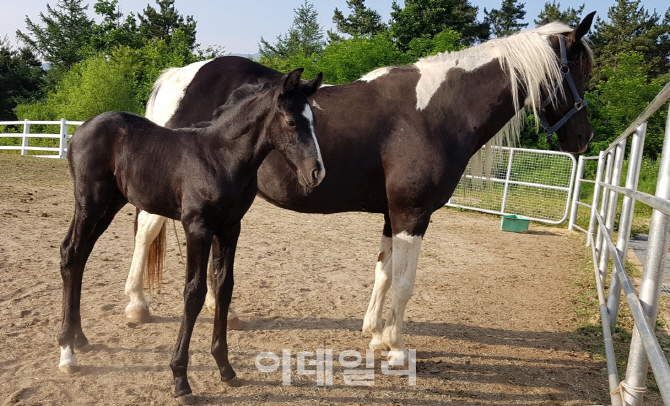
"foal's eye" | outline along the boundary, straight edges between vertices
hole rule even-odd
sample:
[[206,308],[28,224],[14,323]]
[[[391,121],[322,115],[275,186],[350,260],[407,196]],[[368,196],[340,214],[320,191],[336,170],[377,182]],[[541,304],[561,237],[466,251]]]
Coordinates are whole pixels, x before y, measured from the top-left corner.
[[294,120],[292,119],[287,119],[289,118],[285,119],[285,122],[288,126],[295,127],[295,125],[296,125]]

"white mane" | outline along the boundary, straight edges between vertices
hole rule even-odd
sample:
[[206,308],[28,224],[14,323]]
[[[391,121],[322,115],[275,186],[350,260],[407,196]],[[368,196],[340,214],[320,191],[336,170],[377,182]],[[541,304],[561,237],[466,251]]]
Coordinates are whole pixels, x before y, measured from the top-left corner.
[[[490,40],[480,45],[456,52],[446,52],[420,59],[414,66],[422,73],[417,88],[417,109],[424,109],[432,97],[446,77],[448,70],[456,67],[467,70],[474,70],[497,57],[503,70],[508,74],[514,106],[519,106],[519,90],[523,90],[527,96],[514,117],[486,145],[503,145],[514,146],[518,144],[518,138],[526,117],[526,111],[522,105],[528,106],[535,117],[535,124],[539,127],[538,110],[542,104],[541,94],[553,94],[555,88],[560,88],[560,93],[554,97],[563,96],[562,77],[555,53],[548,41],[547,36],[569,33],[573,29],[562,23],[554,22],[534,29],[525,31],[509,36]],[[477,153],[473,160],[473,167],[480,167],[477,162],[481,162],[481,155]],[[592,52],[587,43],[582,40],[589,57],[592,61]],[[485,171],[489,172],[490,162],[484,163]],[[486,154],[487,162],[492,154]]]

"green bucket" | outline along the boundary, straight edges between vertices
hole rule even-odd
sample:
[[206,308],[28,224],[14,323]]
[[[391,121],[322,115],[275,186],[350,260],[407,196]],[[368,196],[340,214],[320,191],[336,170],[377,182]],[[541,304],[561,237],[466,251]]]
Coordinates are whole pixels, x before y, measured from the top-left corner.
[[505,231],[516,232],[524,232],[528,230],[530,220],[522,216],[518,215],[508,215],[502,217],[501,226],[501,230]]

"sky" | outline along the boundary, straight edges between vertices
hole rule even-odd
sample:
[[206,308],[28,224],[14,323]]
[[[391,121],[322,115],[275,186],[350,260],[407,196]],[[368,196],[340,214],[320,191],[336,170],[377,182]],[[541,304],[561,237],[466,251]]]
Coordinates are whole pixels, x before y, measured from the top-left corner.
[[[217,45],[223,47],[226,53],[241,54],[256,54],[261,37],[273,44],[277,36],[286,32],[293,22],[294,10],[302,4],[302,0],[175,0],[175,7],[181,15],[192,15],[197,23],[197,41],[203,49],[209,46]],[[46,13],[46,3],[54,7],[58,0],[0,0],[0,14],[3,18],[0,27],[0,38],[7,37],[12,44],[16,44],[15,32],[18,29],[27,34],[25,20],[27,15],[33,23],[40,24],[39,12]],[[348,14],[346,0],[311,0],[318,12],[320,25],[326,30],[336,30],[332,20],[333,12],[336,7]],[[576,7],[585,4],[584,14],[597,10],[597,15],[606,20],[608,10],[615,1],[591,0],[559,0],[561,8]],[[155,0],[119,0],[121,10],[125,16],[130,12],[139,13],[149,4],[158,9]],[[384,21],[389,22],[392,0],[366,0],[367,7],[378,11]],[[530,23],[529,27],[533,27],[533,21],[543,8],[544,0],[525,0],[526,22]],[[479,8],[479,21],[484,19],[483,9],[501,8],[501,0],[470,0],[470,4]],[[655,10],[662,16],[668,8],[667,0],[642,0],[641,5],[650,12]],[[93,7],[95,0],[84,0],[84,4],[89,4],[89,14],[94,18]],[[397,0],[398,4],[403,5],[404,0]]]

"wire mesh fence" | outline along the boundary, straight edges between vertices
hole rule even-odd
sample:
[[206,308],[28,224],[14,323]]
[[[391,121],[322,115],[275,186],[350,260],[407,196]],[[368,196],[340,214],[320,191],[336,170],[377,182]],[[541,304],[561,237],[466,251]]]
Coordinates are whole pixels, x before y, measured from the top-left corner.
[[[562,223],[567,217],[576,162],[571,154],[550,151],[500,147],[485,149],[481,161],[475,160],[470,162],[462,179],[447,206],[457,207],[501,215],[516,214],[538,221],[550,223]],[[485,163],[491,170],[485,171],[481,163]]]

